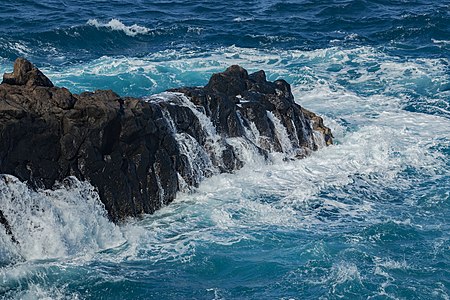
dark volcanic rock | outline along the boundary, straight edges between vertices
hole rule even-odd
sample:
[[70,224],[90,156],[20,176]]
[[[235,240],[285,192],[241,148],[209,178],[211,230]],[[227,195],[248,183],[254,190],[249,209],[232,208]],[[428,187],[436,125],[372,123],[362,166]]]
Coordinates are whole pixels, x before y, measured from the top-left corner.
[[18,243],[15,237],[12,232],[11,227],[8,221],[1,210],[0,211],[0,225],[1,223],[4,227],[6,232],[11,238],[11,239],[14,243]]
[[13,85],[41,86],[48,87],[53,87],[52,83],[41,71],[36,68],[28,61],[22,58],[18,58],[15,63],[13,73],[5,73],[3,77],[3,83],[7,83]]
[[249,122],[254,124],[260,135],[258,146],[267,151],[274,151],[283,152],[282,145],[273,117],[279,120],[281,124],[286,130],[293,149],[297,151],[299,156],[303,156],[306,149],[317,150],[318,146],[313,137],[313,130],[322,133],[327,145],[332,144],[332,135],[330,129],[324,126],[322,118],[296,104],[289,84],[283,80],[272,82],[267,81],[264,71],[259,71],[249,75],[246,70],[239,66],[234,65],[230,67],[223,73],[214,74],[207,85],[203,88],[181,88],[169,90],[173,92],[181,92],[191,99],[194,104],[202,107],[206,114],[212,121],[219,132],[230,137],[245,136],[246,130],[251,130]]
[[[243,166],[244,162],[235,146],[231,144],[233,137],[250,145],[260,154],[267,157],[269,151],[287,152],[278,127],[283,126],[289,139],[291,155],[302,156],[319,147],[313,136],[313,130],[322,134],[326,144],[331,144],[331,133],[320,117],[302,108],[295,103],[289,85],[283,80],[267,82],[263,70],[250,75],[240,66],[232,66],[222,73],[214,74],[205,88],[181,88],[147,99],[123,98],[111,91],[86,92],[79,95],[72,94],[65,88],[54,87],[50,80],[29,62],[19,57],[15,64],[13,73],[4,75],[0,90],[0,173],[11,174],[37,188],[51,188],[69,175],[88,181],[97,188],[101,199],[113,221],[117,221],[129,216],[137,216],[143,213],[150,213],[173,200],[177,191],[188,186],[196,186],[202,178],[220,172],[231,172]],[[7,217],[0,211],[0,222],[9,231]]]
[[[97,187],[108,212],[113,220],[118,220],[127,216],[134,216],[144,213],[152,213],[162,205],[174,199],[177,188],[177,181],[174,158],[178,155],[176,143],[158,105],[129,98],[125,101],[112,91],[99,91],[77,95],[72,95],[67,89],[54,87],[51,83],[44,86],[39,84],[45,80],[31,79],[40,72],[22,59],[18,59],[15,65],[13,76],[8,76],[0,86],[0,173],[11,174],[36,187],[51,188],[54,184],[68,176],[73,175],[82,180],[87,180]],[[162,182],[164,195],[158,187],[158,181]],[[30,82],[39,83],[33,86]]]

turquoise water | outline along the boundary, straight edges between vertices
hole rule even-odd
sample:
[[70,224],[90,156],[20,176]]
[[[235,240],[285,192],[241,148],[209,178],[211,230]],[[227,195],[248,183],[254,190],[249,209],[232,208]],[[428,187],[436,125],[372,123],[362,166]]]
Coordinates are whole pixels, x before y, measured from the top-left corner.
[[62,187],[53,191],[31,191],[22,183],[0,184],[0,209],[10,212],[11,222],[20,242],[17,246],[0,229],[0,296],[6,299],[450,299],[450,3],[446,1],[242,1],[221,2],[191,1],[91,1],[88,5],[81,1],[29,1],[3,2],[0,14],[0,72],[9,71],[16,56],[28,57],[57,84],[76,92],[100,88],[114,90],[121,95],[146,96],[179,86],[205,85],[211,74],[237,63],[251,71],[265,69],[271,81],[281,77],[290,82],[297,103],[322,115],[335,136],[335,145],[318,151],[306,159],[286,162],[275,155],[269,165],[249,153],[246,167],[234,174],[224,174],[206,179],[194,193],[180,193],[173,203],[155,213],[117,226],[109,222],[94,190],[88,183],[80,183],[68,190]]

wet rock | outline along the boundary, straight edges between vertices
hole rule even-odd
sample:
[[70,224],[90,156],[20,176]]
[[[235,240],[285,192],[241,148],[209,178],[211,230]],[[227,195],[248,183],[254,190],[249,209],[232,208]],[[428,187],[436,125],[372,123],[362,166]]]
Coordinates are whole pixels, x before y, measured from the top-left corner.
[[[313,138],[313,130],[323,134],[327,144],[331,143],[331,133],[321,118],[295,103],[288,83],[282,80],[267,82],[264,70],[249,75],[242,67],[232,66],[222,73],[214,74],[205,87],[173,89],[162,99],[146,100],[119,96],[112,91],[86,92],[76,95],[64,88],[54,87],[50,80],[28,61],[19,57],[15,63],[13,72],[4,75],[0,90],[0,173],[11,174],[37,188],[51,188],[69,176],[74,176],[81,180],[87,180],[96,187],[111,219],[117,222],[127,217],[153,212],[174,199],[177,191],[184,185],[196,186],[203,177],[207,177],[219,172],[231,172],[242,167],[244,162],[229,139],[237,138],[244,140],[263,157],[268,157],[268,152],[283,151],[283,144],[276,126],[283,126],[292,148],[315,150],[317,146]],[[0,211],[0,223],[11,232],[6,219]],[[258,133],[258,139],[253,136],[255,129]],[[211,130],[213,126],[215,136],[211,136]]]
[[6,233],[7,234],[11,237],[11,241],[15,243],[18,243],[17,239],[16,239],[14,234],[13,233],[11,229],[11,227],[8,221],[1,210],[0,211],[0,224],[3,225]]
[[271,116],[275,116],[286,130],[290,142],[294,149],[318,150],[318,145],[314,139],[313,130],[322,133],[328,145],[332,143],[332,137],[330,129],[324,126],[322,118],[295,103],[290,86],[285,80],[267,81],[265,72],[261,70],[249,75],[246,70],[239,66],[231,66],[226,71],[213,75],[207,85],[203,88],[178,88],[169,91],[183,93],[196,105],[206,112],[220,133],[230,137],[241,137],[251,130],[252,124],[257,128],[260,140],[257,146],[266,151],[283,151],[279,133]]

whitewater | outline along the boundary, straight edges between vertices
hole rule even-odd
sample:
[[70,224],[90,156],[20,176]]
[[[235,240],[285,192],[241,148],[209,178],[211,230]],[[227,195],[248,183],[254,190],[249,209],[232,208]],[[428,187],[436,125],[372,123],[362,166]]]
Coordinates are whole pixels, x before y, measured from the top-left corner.
[[[0,227],[0,298],[9,299],[450,299],[450,135],[449,2],[358,1],[295,2],[265,1],[228,5],[198,1],[174,3],[113,1],[109,4],[93,1],[101,11],[89,11],[80,3],[64,4],[60,14],[54,9],[56,1],[47,0],[40,4],[32,0],[6,4],[0,25],[0,73],[9,72],[16,56],[31,58],[57,86],[64,86],[74,93],[101,88],[112,89],[119,94],[143,97],[143,102],[165,97],[164,90],[175,87],[205,85],[211,75],[237,63],[252,72],[264,69],[269,80],[284,79],[290,83],[297,103],[321,116],[334,135],[334,145],[324,147],[303,159],[289,159],[275,152],[268,163],[250,147],[241,147],[245,166],[232,174],[218,174],[202,180],[198,187],[179,192],[175,201],[154,213],[117,224],[110,222],[94,186],[70,177],[53,190],[33,190],[12,175],[0,175],[0,209],[7,215],[19,243],[15,243]],[[40,28],[22,15],[26,6],[39,20],[54,17]],[[200,154],[192,151],[186,136],[177,136],[192,158]],[[283,151],[292,146],[283,137],[283,128],[277,128]],[[214,129],[207,119],[201,119],[214,144]],[[193,159],[198,174],[211,167]],[[259,137],[254,130],[247,133],[257,145]]]

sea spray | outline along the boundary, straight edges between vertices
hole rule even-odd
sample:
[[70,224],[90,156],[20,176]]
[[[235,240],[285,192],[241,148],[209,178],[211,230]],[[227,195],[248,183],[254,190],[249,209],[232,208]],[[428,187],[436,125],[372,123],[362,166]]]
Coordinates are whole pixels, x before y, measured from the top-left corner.
[[[263,68],[271,81],[284,77],[291,85],[296,101],[304,107],[320,114],[333,132],[335,145],[321,149],[304,160],[286,161],[274,154],[271,165],[253,163],[232,174],[222,174],[205,179],[194,193],[181,193],[173,203],[150,215],[119,225],[127,242],[92,255],[65,257],[59,259],[23,261],[0,268],[0,298],[11,299],[321,299],[449,299],[450,200],[449,79],[450,28],[448,1],[301,1],[182,1],[178,3],[138,1],[123,3],[92,0],[88,8],[74,0],[55,6],[53,1],[4,1],[0,15],[0,74],[10,71],[12,62],[19,56],[30,58],[59,86],[65,86],[75,93],[98,89],[112,89],[119,94],[140,97],[180,86],[203,86],[212,74],[236,63],[252,72]],[[20,252],[0,225],[0,256],[9,258]],[[254,131],[248,140],[263,149],[265,137]],[[86,24],[95,18],[99,26]]]
[[1,255],[2,263],[11,263],[18,260],[28,260],[58,258],[86,253],[94,253],[100,250],[118,246],[125,241],[118,227],[109,221],[103,205],[100,201],[97,192],[89,183],[79,181],[73,177],[69,177],[60,184],[56,186],[54,190],[42,190],[34,191],[12,175],[2,175],[0,179],[0,207],[9,223],[13,235],[17,242],[13,242],[10,237],[5,236],[3,228],[0,236],[2,243]]
[[135,36],[139,34],[147,34],[151,33],[151,30],[143,26],[140,26],[136,24],[129,26],[124,25],[120,20],[116,19],[111,19],[109,22],[105,23],[100,22],[96,19],[89,19],[86,24],[92,26],[94,26],[98,28],[108,28],[112,30],[124,32],[126,35],[131,36]]

